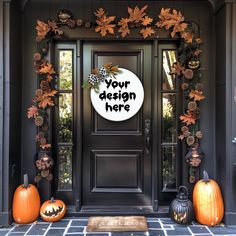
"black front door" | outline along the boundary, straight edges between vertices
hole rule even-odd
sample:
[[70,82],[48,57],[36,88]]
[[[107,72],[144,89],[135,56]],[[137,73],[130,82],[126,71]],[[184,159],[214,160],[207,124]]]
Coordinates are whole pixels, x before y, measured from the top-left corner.
[[83,77],[85,80],[93,68],[100,67],[104,64],[111,62],[115,65],[129,70],[136,74],[143,84],[144,90],[144,102],[142,107],[136,115],[128,120],[120,122],[114,122],[106,120],[96,113],[91,103],[89,91],[83,90],[83,127],[82,192],[82,210],[87,210],[106,209],[110,211],[116,210],[128,211],[133,210],[148,211],[152,211],[152,194],[151,181],[152,172],[151,165],[152,161],[151,150],[151,128],[149,134],[148,129],[150,125],[151,113],[151,79],[152,81],[151,65],[152,45],[149,43],[93,43],[83,43]]

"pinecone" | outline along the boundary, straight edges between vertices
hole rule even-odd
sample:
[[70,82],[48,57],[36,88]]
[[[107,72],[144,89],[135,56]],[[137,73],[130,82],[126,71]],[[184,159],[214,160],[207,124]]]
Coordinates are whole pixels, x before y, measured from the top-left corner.
[[188,146],[192,146],[194,144],[195,140],[194,136],[188,136],[186,140],[186,141],[188,145]]
[[199,139],[202,139],[203,137],[203,133],[201,131],[197,131],[196,133],[196,137]]
[[109,75],[107,69],[105,67],[101,67],[99,71],[99,76],[100,74],[101,81],[105,81],[103,80]]
[[44,121],[43,117],[41,116],[37,116],[35,119],[35,125],[38,126],[42,126]]
[[82,19],[78,19],[76,23],[77,23],[77,26],[81,27],[83,24],[83,20]]
[[42,89],[38,89],[35,91],[35,95],[38,97],[42,97],[43,93],[43,90]]
[[94,84],[99,82],[99,77],[97,76],[99,75],[91,74],[87,77],[89,77],[89,84],[90,82],[93,86]]
[[186,126],[182,126],[181,129],[182,132],[189,131],[189,128]]
[[191,101],[191,102],[188,103],[188,108],[191,112],[192,111],[196,110],[197,106],[196,102]]
[[40,53],[35,53],[34,56],[34,60],[37,62],[41,60],[41,58],[42,58]]
[[183,90],[184,90],[188,89],[189,85],[187,83],[183,83],[181,86]]

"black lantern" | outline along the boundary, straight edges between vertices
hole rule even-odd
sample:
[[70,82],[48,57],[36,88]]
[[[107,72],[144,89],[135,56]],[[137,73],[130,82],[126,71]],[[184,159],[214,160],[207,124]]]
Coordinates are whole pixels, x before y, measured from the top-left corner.
[[171,219],[175,222],[179,224],[190,224],[194,219],[194,213],[193,206],[192,202],[188,199],[188,191],[186,187],[184,186],[180,186],[177,193],[176,199],[173,200],[170,205],[169,210],[169,215]]

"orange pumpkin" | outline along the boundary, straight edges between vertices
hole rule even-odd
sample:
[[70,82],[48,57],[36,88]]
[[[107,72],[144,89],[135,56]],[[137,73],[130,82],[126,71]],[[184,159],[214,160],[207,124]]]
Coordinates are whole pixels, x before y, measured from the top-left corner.
[[39,215],[40,205],[40,198],[39,193],[37,189],[34,185],[28,184],[28,174],[24,175],[24,184],[19,186],[15,191],[13,199],[13,217],[16,223],[21,224],[27,224],[36,221]]
[[219,186],[214,180],[210,179],[206,171],[204,171],[203,174],[203,179],[198,181],[195,186],[194,188],[193,195],[193,204],[195,213],[195,217],[198,222],[206,225],[213,226],[221,222],[222,219],[224,215],[224,205],[222,195]]
[[55,200],[52,196],[51,200],[44,202],[40,209],[40,214],[43,220],[50,222],[54,222],[59,220],[64,217],[64,216],[66,212],[66,206],[64,202],[60,200]]

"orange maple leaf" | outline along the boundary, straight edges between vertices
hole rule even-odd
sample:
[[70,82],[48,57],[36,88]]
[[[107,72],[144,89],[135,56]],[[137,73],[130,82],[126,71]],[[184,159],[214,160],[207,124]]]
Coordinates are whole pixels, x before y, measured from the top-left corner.
[[125,28],[121,27],[122,28],[119,28],[118,32],[122,34],[120,35],[124,38],[127,34],[130,34],[130,32],[129,28]]
[[138,6],[134,6],[136,7],[133,9],[129,7],[128,8],[128,12],[130,16],[129,17],[130,21],[137,23],[140,23],[138,22],[142,21],[143,17],[147,14],[145,12],[148,7],[148,5],[146,5],[140,9]]
[[181,38],[182,38],[186,41],[184,42],[191,43],[193,42],[193,37],[194,37],[193,33],[184,31],[184,32],[181,33]]
[[56,90],[52,90],[48,92],[45,92],[43,95],[43,99],[47,97],[53,97],[59,92]]
[[51,28],[50,27],[47,23],[43,22],[44,21],[37,20],[37,27],[36,25],[37,34],[38,38],[37,36],[38,41],[40,41],[44,39],[47,35]]
[[150,27],[147,27],[142,29],[141,28],[140,32],[143,36],[143,38],[146,38],[150,36],[156,32]]
[[173,63],[173,65],[172,65],[170,74],[174,74],[181,75],[181,74],[184,70],[185,69],[178,61],[177,63]]
[[121,18],[119,22],[118,21],[118,25],[122,27],[123,28],[127,28],[128,26],[129,21],[130,23],[130,19],[128,18]]
[[204,97],[206,96],[204,96],[202,91],[195,90],[191,90],[190,94],[189,92],[189,97],[194,99],[195,103],[196,101],[200,101],[206,98]]
[[51,144],[42,144],[39,146],[43,149],[47,149],[51,148]]
[[142,24],[143,26],[147,26],[151,24],[153,20],[153,18],[148,17],[150,16],[145,16],[142,20]]
[[102,37],[103,37],[107,35],[108,33],[110,34],[114,34],[114,27],[117,25],[113,24],[109,24],[117,17],[113,16],[110,16],[108,17],[104,15],[105,16],[100,19],[96,20],[96,21],[98,25],[95,29],[96,32],[99,32],[99,30]]
[[102,18],[105,14],[105,12],[103,8],[99,8],[95,13],[94,11],[94,15],[98,18]]
[[40,101],[38,105],[39,105],[39,107],[44,109],[48,106],[54,106],[55,105],[52,99],[50,98],[52,97],[46,97],[44,98]]
[[35,106],[30,106],[32,107],[28,108],[27,117],[30,118],[34,117],[34,118],[39,115],[38,112],[38,108]]
[[50,21],[49,19],[48,24],[48,25],[51,29],[51,30],[54,34],[61,35],[63,34],[63,31],[60,29],[55,21]]
[[172,26],[173,28],[171,35],[173,38],[178,32],[182,32],[186,29],[188,25],[187,23],[183,23],[184,19],[183,15],[179,12],[176,10],[174,8],[171,14],[170,8],[165,9],[163,8],[162,8],[159,16],[158,16],[160,20],[156,23],[156,26],[159,28],[165,27],[166,30],[169,30]]
[[192,124],[195,124],[196,118],[193,113],[188,112],[188,114],[181,115],[179,118],[182,122],[186,123],[187,127],[188,126]]
[[47,65],[45,65],[37,71],[39,72],[37,73],[42,74],[49,74],[50,75],[55,74],[54,68],[53,68],[52,64],[48,63],[45,64]]

